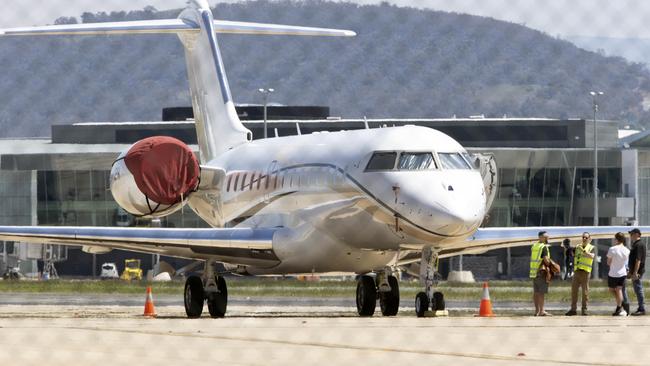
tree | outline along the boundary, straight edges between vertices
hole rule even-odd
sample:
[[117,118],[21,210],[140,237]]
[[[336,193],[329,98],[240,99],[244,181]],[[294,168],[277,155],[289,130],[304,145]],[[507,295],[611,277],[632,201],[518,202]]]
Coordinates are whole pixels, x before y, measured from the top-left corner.
[[54,23],[55,25],[74,24],[78,24],[78,21],[76,17],[67,17],[63,16],[56,19]]

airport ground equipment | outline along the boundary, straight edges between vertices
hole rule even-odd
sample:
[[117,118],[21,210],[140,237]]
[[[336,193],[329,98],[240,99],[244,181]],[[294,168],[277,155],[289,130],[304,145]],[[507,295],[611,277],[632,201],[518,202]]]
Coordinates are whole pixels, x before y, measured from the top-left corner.
[[134,280],[142,280],[143,272],[141,268],[140,269],[141,261],[138,259],[125,259],[125,267],[123,272],[120,278],[127,281]]

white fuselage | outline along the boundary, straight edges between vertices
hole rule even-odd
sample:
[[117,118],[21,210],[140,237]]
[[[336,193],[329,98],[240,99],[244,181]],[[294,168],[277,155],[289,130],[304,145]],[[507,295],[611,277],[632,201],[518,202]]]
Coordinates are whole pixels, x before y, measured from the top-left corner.
[[[451,169],[443,167],[442,153],[466,154],[463,147],[447,135],[432,129],[413,126],[325,133],[258,140],[243,144],[217,157],[205,165],[225,170],[225,174],[218,188],[205,195],[200,191],[190,197],[189,206],[212,226],[282,227],[273,241],[273,250],[281,263],[273,268],[250,270],[257,273],[283,273],[344,271],[363,272],[383,267],[395,261],[400,251],[421,248],[426,245],[441,248],[460,244],[478,228],[485,215],[486,201],[483,183],[479,171],[471,168]],[[402,153],[432,153],[434,160],[427,169],[385,168],[367,170],[370,159],[375,152],[395,153],[397,166]]]

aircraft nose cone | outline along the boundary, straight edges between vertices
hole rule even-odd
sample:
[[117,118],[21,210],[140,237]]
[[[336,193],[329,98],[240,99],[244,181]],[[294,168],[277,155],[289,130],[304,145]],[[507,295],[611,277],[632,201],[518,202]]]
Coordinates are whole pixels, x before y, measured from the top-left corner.
[[474,205],[475,206],[456,207],[449,209],[445,212],[446,220],[449,223],[441,228],[444,234],[449,235],[462,235],[471,232],[476,229],[482,220],[483,216],[483,210]]

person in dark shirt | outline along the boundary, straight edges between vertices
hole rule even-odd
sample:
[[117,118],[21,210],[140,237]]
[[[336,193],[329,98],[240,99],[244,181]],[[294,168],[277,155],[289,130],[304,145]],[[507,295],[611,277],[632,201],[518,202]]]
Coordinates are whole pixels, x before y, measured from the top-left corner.
[[569,238],[563,241],[563,246],[565,257],[565,269],[564,280],[566,280],[573,277],[574,273],[574,264],[575,248],[571,247]]
[[641,232],[637,227],[629,232],[631,239],[631,247],[628,265],[629,267],[628,278],[632,280],[633,287],[638,303],[638,310],[630,315],[634,315],[632,316],[645,315],[644,300],[644,295],[641,278],[644,273],[646,254],[646,249],[645,245],[641,240]]

